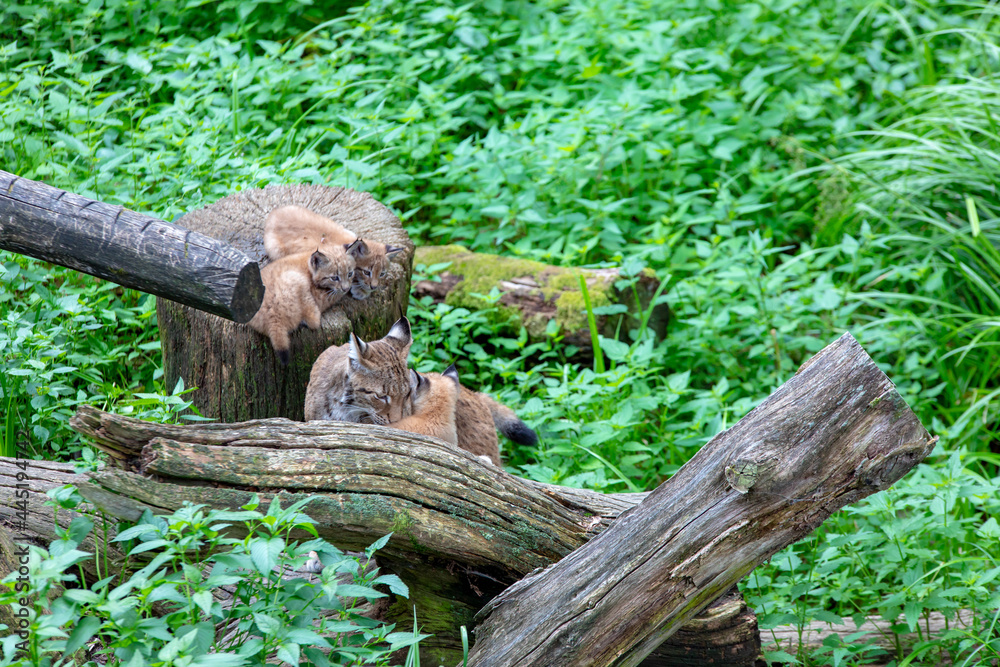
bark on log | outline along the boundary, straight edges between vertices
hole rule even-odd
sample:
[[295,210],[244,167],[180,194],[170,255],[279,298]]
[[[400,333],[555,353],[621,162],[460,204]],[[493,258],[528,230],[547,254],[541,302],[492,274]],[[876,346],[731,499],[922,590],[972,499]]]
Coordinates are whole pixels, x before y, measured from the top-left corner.
[[388,286],[363,301],[348,298],[324,314],[321,330],[302,329],[292,334],[291,364],[284,368],[276,358],[268,338],[244,325],[238,325],[163,299],[156,301],[166,381],[170,388],[182,377],[186,387],[199,387],[189,395],[203,415],[229,422],[278,416],[302,420],[305,392],[311,365],[326,347],[345,343],[352,330],[364,340],[380,338],[407,309],[413,246],[397,217],[368,194],[341,188],[299,185],[295,186],[271,186],[261,190],[246,190],[227,197],[203,209],[190,212],[178,220],[179,224],[233,246],[264,265],[268,262],[262,245],[263,224],[268,213],[274,208],[297,203],[333,219],[362,237],[405,248],[390,264]]
[[[718,436],[657,491],[634,498],[626,494],[610,496],[526,482],[441,442],[388,428],[329,422],[296,423],[284,419],[190,426],[156,425],[81,407],[72,424],[133,471],[107,470],[93,474],[80,486],[83,495],[112,516],[134,520],[145,507],[159,513],[177,508],[186,500],[229,509],[244,504],[256,489],[265,502],[276,495],[288,504],[305,493],[317,496],[306,509],[322,536],[343,548],[359,549],[392,530],[393,535],[379,562],[411,585],[412,600],[396,602],[390,612],[395,619],[409,618],[411,602],[417,604],[421,628],[439,634],[425,646],[429,657],[454,665],[458,624],[470,624],[478,609],[513,583],[481,612],[472,656],[474,664],[633,665],[766,557],[812,530],[836,509],[892,484],[929,452],[934,443],[885,377],[848,334],[802,366],[798,374],[730,430]],[[555,562],[539,574],[524,575]]]
[[805,363],[797,374],[732,428],[714,437],[676,474],[604,532],[551,567],[508,588],[481,611],[470,663],[478,667],[497,665],[636,665],[691,617],[774,553],[807,535],[836,510],[891,485],[931,451],[934,442],[890,382],[848,333]]
[[[379,564],[402,576],[410,587],[410,599],[398,600],[388,616],[397,621],[412,621],[411,605],[416,605],[422,631],[436,634],[423,644],[423,657],[437,660],[436,664],[453,664],[461,654],[460,625],[470,625],[475,612],[493,595],[522,574],[509,566],[479,559],[473,568],[448,542],[450,531],[434,534],[435,526],[426,519],[439,511],[455,511],[448,524],[470,524],[474,532],[480,524],[474,516],[481,493],[472,494],[469,503],[419,516],[393,513],[424,502],[418,483],[405,506],[387,507],[383,496],[370,496],[371,483],[356,477],[357,465],[340,468],[344,460],[366,455],[367,448],[340,453],[331,467],[324,465],[329,446],[352,438],[332,422],[333,429],[304,429],[285,420],[229,425],[205,425],[193,428],[156,425],[83,408],[74,419],[77,429],[90,436],[121,465],[146,473],[140,462],[144,455],[154,456],[152,444],[182,440],[201,457],[213,456],[228,445],[249,444],[250,459],[261,451],[252,447],[280,447],[300,461],[311,460],[305,465],[339,469],[344,475],[343,492],[330,499],[336,504],[352,506],[340,514],[320,513],[311,505],[305,511],[318,520],[321,533],[342,548],[361,548],[394,528],[410,547],[399,553],[394,539],[385,555],[380,551]],[[18,471],[14,459],[0,459],[0,536],[44,546],[55,538],[52,509],[43,505],[48,490],[72,483],[92,502],[78,509],[99,522],[101,513],[134,522],[146,508],[162,514],[180,507],[185,499],[231,510],[250,497],[245,487],[219,496],[184,479],[171,479],[179,484],[163,484],[137,475],[108,470],[98,476],[73,474],[73,464],[31,461],[28,471],[30,522],[22,528],[13,499]],[[739,596],[726,596],[692,621],[676,640],[663,644],[648,665],[681,667],[705,664],[752,667],[759,652],[756,619]],[[582,524],[574,544],[580,544],[646,497],[647,493],[610,495],[537,483],[504,474],[493,486],[512,486],[511,493],[538,494],[551,501],[548,506],[580,517]],[[514,567],[533,535],[523,527],[513,533],[491,535]],[[368,528],[364,507],[383,513],[382,527]],[[305,475],[301,486],[327,490],[331,486],[315,475]],[[405,451],[405,442],[438,444],[415,435],[394,431]],[[281,473],[280,466],[266,465],[261,487],[276,483],[272,475]],[[83,547],[103,554],[103,543],[89,538]],[[113,568],[126,561],[117,549],[108,555]],[[77,513],[59,512],[59,524],[65,528]],[[463,456],[483,469],[498,471],[463,452]],[[0,565],[15,551],[3,549],[0,539]],[[219,471],[209,477],[229,477],[222,466],[209,464]],[[284,503],[295,502],[292,494],[280,494]],[[534,520],[542,524],[551,517],[541,513]],[[507,573],[504,581],[496,581],[497,570]],[[322,434],[320,443],[309,444],[316,433]],[[88,573],[94,575],[93,563],[86,563]],[[541,564],[555,562],[552,558],[535,561]],[[267,503],[274,493],[261,493]],[[376,443],[377,434],[364,437]]]
[[[321,494],[307,509],[321,535],[342,548],[360,550],[391,530],[395,535],[379,558],[380,565],[402,577],[411,589],[411,599],[396,601],[390,617],[401,622],[412,618],[411,604],[416,604],[422,630],[436,634],[423,646],[431,658],[450,665],[462,653],[458,632],[490,598],[534,568],[546,566],[584,543],[649,494],[605,494],[538,483],[512,476],[463,451],[428,438],[387,428],[330,422],[297,423],[279,419],[243,423],[178,426],[151,424],[81,407],[72,424],[125,467],[140,472],[105,471],[80,486],[84,495],[115,516],[136,517],[147,507],[158,513],[174,510],[186,500],[229,508],[244,504],[256,488],[266,502],[277,492],[285,504],[297,497],[284,489]],[[738,601],[724,600],[678,640],[662,648],[668,657],[688,656],[687,660],[649,664],[720,664],[749,667],[758,653],[755,617]],[[153,474],[159,483],[139,476]]]
[[[433,302],[475,309],[484,307],[484,301],[473,294],[488,294],[495,286],[501,293],[501,318],[512,317],[524,326],[532,340],[544,340],[550,322],[555,322],[563,334],[565,344],[577,347],[579,357],[592,357],[593,349],[578,277],[584,275],[593,307],[624,306],[627,312],[619,314],[598,314],[596,318],[600,333],[606,337],[625,336],[639,325],[642,311],[649,309],[660,282],[649,269],[639,275],[633,292],[632,287],[618,288],[615,283],[622,279],[619,269],[579,269],[554,266],[535,261],[471,252],[460,245],[419,247],[416,252],[415,263],[428,266],[448,262],[452,265],[439,274],[441,281],[421,280],[414,285],[414,296],[431,298]],[[660,338],[664,337],[669,317],[669,307],[665,303],[653,306],[647,326]]]
[[257,263],[241,251],[202,234],[116,206],[106,204],[0,171],[0,248],[55,263],[238,322],[248,322],[258,310],[264,291]]

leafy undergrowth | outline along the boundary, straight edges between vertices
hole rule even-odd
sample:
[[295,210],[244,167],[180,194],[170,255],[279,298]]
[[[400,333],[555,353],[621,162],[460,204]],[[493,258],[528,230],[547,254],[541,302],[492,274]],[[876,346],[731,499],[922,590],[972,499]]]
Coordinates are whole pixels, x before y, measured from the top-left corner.
[[[79,549],[94,527],[92,518],[79,514],[45,550],[32,546],[24,562],[33,595],[28,597],[16,571],[0,581],[0,603],[23,612],[22,634],[10,632],[0,642],[0,667],[43,667],[72,664],[94,667],[100,664],[240,667],[271,665],[273,656],[287,664],[332,667],[389,664],[390,653],[415,645],[427,635],[400,631],[364,616],[364,603],[393,594],[408,597],[408,589],[396,575],[386,575],[318,538],[312,520],[302,511],[309,497],[283,509],[276,498],[263,512],[256,494],[247,505],[231,512],[187,504],[169,516],[154,516],[147,510],[135,526],[120,531],[97,555]],[[83,500],[72,486],[50,491],[52,506],[71,510]],[[106,547],[123,547],[130,561],[111,572]],[[308,565],[321,570],[316,578],[285,576]],[[365,550],[365,563],[388,542],[388,535]],[[212,592],[225,585],[232,593],[225,608]],[[83,588],[86,564],[101,579]],[[290,533],[303,530],[313,535],[313,541],[292,541]],[[97,542],[108,539],[107,525],[94,537]],[[243,537],[228,537],[233,526],[241,528]],[[308,563],[312,551],[319,562]]]
[[[816,652],[768,657],[804,663],[988,664],[1000,651],[996,644],[998,469],[997,244],[996,11],[981,4],[813,0],[602,2],[367,3],[229,2],[203,6],[178,0],[21,1],[0,5],[0,168],[78,193],[170,219],[233,192],[274,183],[319,183],[365,189],[397,211],[419,243],[449,242],[566,265],[619,265],[629,277],[645,267],[656,272],[673,315],[666,340],[626,331],[623,341],[600,340],[605,367],[578,364],[556,330],[540,343],[498,321],[494,293],[476,310],[411,301],[416,368],[439,371],[455,360],[466,385],[492,391],[542,433],[537,450],[507,445],[505,459],[511,471],[537,480],[610,491],[652,489],[794,373],[800,362],[850,329],[942,443],[931,459],[892,489],[832,517],[812,538],[777,555],[743,585],[764,626],[854,616],[902,617],[894,631],[915,630],[930,611],[975,610],[979,625],[884,657],[865,647],[832,644]],[[163,387],[153,299],[15,255],[0,252],[0,447],[46,458],[75,458],[83,445],[66,427],[74,406],[84,402],[153,419],[174,420],[188,407],[181,387]]]

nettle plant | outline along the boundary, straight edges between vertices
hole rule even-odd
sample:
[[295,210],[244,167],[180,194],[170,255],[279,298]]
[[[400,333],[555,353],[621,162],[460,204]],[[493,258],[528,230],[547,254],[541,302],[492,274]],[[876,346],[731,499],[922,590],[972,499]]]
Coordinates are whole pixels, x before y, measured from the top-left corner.
[[[262,666],[275,658],[294,666],[319,667],[358,665],[387,665],[392,652],[414,646],[427,635],[400,631],[362,615],[364,602],[386,597],[376,586],[405,597],[409,590],[396,575],[385,575],[318,538],[312,520],[301,511],[308,497],[283,509],[275,498],[263,512],[256,496],[238,511],[206,510],[204,506],[188,504],[167,517],[145,513],[137,525],[121,531],[113,540],[128,549],[129,563],[149,561],[128,575],[113,574],[106,559],[97,558],[79,548],[94,526],[90,518],[80,514],[64,529],[56,528],[58,537],[47,550],[31,546],[28,565],[31,589],[26,593],[16,590],[16,572],[0,583],[0,604],[16,606],[27,599],[27,638],[12,634],[3,639],[0,666],[47,667],[74,664],[95,665],[114,662],[125,666],[238,667]],[[316,581],[289,575],[307,562],[310,550],[317,553],[323,568]],[[53,506],[73,509],[82,499],[72,486],[52,491]],[[223,586],[232,591],[232,600],[225,607],[212,593]],[[84,588],[84,567],[87,562],[100,579]],[[388,535],[365,550],[366,561],[388,542]],[[311,533],[313,540],[298,542],[291,538],[292,531]]]
[[85,404],[160,421],[176,421],[191,404],[183,399],[184,387],[164,388],[159,356],[160,346],[156,325],[155,298],[77,273],[6,252],[0,252],[0,454],[12,456],[19,450],[22,456],[51,459],[72,457],[84,447],[78,435],[69,430],[68,423],[78,405]]

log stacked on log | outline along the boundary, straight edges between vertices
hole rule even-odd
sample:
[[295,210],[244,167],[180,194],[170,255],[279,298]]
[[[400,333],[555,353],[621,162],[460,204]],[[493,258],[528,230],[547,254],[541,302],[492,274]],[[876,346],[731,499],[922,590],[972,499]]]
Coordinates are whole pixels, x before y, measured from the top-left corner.
[[[477,620],[472,665],[636,665],[763,560],[813,530],[835,510],[891,485],[927,454],[935,444],[886,377],[848,334],[804,364],[797,374],[737,424],[714,438],[672,478],[650,494],[611,496],[526,482],[436,440],[388,428],[331,422],[296,423],[284,419],[190,426],[155,425],[82,407],[71,424],[135,472],[103,470],[80,481],[81,494],[113,516],[134,520],[142,510],[171,511],[187,500],[227,509],[244,505],[254,491],[290,504],[303,492],[316,496],[307,509],[321,536],[346,549],[360,549],[390,531],[394,533],[379,562],[409,584],[413,597],[390,608],[391,619],[410,619],[410,603],[417,603],[420,627],[437,634],[424,648],[443,664],[454,664],[459,653],[458,626]],[[723,649],[741,655],[737,641]],[[10,511],[0,506],[0,521]]]
[[[179,426],[152,424],[83,407],[73,419],[74,428],[92,438],[123,470],[109,470],[96,474],[72,475],[72,464],[32,462],[32,487],[40,505],[47,490],[73,482],[95,506],[114,517],[134,522],[146,508],[157,514],[173,511],[187,501],[231,509],[247,502],[256,487],[266,503],[277,494],[287,505],[297,498],[281,487],[317,494],[306,509],[323,537],[343,548],[359,550],[392,530],[395,538],[379,557],[380,564],[402,576],[410,587],[410,599],[399,599],[388,612],[393,621],[412,621],[412,604],[417,606],[421,630],[436,635],[423,643],[424,655],[449,665],[461,651],[459,626],[471,626],[474,615],[491,597],[535,567],[547,566],[611,524],[617,516],[641,502],[648,494],[604,494],[538,483],[510,476],[468,454],[424,437],[390,429],[332,422],[303,424],[280,419],[234,424]],[[686,655],[690,665],[700,660],[741,667],[751,667],[759,648],[754,617],[739,600],[725,599],[706,612],[705,619],[696,619],[686,633],[660,648],[669,655]],[[35,543],[46,544],[54,538],[50,508],[25,532]],[[12,460],[0,458],[0,491],[14,484],[16,473]],[[11,524],[16,508],[4,504],[0,496],[0,524]],[[62,511],[59,523],[67,525],[72,515]],[[123,563],[122,554],[112,554],[113,563]]]
[[519,665],[637,665],[666,638],[765,559],[814,530],[835,510],[890,486],[932,451],[934,442],[892,384],[848,333],[803,364],[796,375],[730,429],[717,435],[667,481],[605,531],[551,567],[508,588],[482,610],[470,663],[477,667]]
[[352,330],[364,340],[379,339],[407,309],[414,247],[394,214],[368,194],[341,188],[302,186],[271,186],[261,190],[246,190],[227,197],[203,209],[190,212],[178,220],[178,224],[231,245],[264,265],[267,261],[262,242],[264,219],[273,208],[297,203],[330,218],[365,238],[404,248],[390,264],[388,286],[362,301],[347,298],[323,315],[321,330],[300,330],[292,335],[291,363],[284,368],[275,355],[267,338],[245,326],[238,326],[166,299],[158,299],[157,305],[166,383],[172,388],[181,377],[186,387],[199,387],[189,397],[204,416],[230,422],[278,416],[302,420],[305,392],[311,365],[327,346],[344,344]]
[[592,356],[593,351],[583,298],[579,284],[579,276],[584,276],[593,308],[601,309],[610,306],[624,306],[624,312],[616,314],[598,314],[596,319],[600,333],[606,337],[626,336],[630,330],[638,327],[644,311],[653,308],[646,326],[660,338],[664,337],[670,312],[665,303],[651,305],[660,283],[652,271],[646,269],[637,276],[634,285],[621,287],[616,284],[623,279],[619,269],[579,269],[554,266],[535,261],[472,252],[459,245],[419,247],[414,262],[428,266],[450,263],[439,275],[441,281],[423,280],[413,285],[416,297],[430,297],[433,301],[473,309],[483,308],[486,302],[475,294],[487,294],[495,287],[501,292],[500,305],[503,318],[513,317],[515,322],[523,325],[532,340],[544,339],[549,322],[555,322],[564,336],[563,343],[578,347],[580,357]]
[[248,322],[260,306],[264,291],[256,261],[237,249],[215,239],[121,207],[106,204],[0,171],[0,248],[58,264],[129,287],[160,296],[238,322]]

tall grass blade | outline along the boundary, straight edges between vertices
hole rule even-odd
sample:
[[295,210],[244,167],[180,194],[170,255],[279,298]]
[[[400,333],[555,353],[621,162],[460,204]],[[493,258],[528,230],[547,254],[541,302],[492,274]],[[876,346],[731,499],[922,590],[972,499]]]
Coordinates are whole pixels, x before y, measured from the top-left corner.
[[591,339],[594,358],[594,368],[595,372],[600,374],[605,372],[605,368],[603,354],[599,342],[599,336],[594,313],[584,275],[581,273],[578,275],[582,298],[584,302]]
[[5,421],[3,431],[3,437],[0,443],[0,456],[9,457],[15,457],[19,454],[16,439],[16,418],[18,410],[16,400],[11,396],[6,399]]

